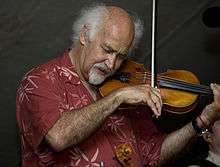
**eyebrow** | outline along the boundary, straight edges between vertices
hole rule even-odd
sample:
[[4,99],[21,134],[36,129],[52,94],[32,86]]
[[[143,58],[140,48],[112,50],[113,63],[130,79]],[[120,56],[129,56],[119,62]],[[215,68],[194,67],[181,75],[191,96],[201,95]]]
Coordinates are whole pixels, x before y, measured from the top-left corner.
[[105,44],[101,45],[102,47],[106,48],[110,51],[113,52],[117,52],[117,50],[113,49],[109,44],[103,43]]
[[[103,48],[107,48],[109,51],[114,52],[118,52],[118,51],[112,48],[109,44],[105,43],[104,44],[100,46]],[[123,56],[126,56],[128,54],[126,53],[117,53]]]

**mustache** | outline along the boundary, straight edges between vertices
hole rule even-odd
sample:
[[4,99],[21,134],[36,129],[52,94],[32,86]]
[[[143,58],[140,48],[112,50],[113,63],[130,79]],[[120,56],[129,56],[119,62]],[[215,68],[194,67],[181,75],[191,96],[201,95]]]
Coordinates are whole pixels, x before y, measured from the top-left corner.
[[107,74],[112,75],[115,73],[115,70],[113,70],[109,68],[108,67],[105,63],[96,63],[96,65],[95,63],[93,67],[96,68],[98,68],[103,71]]

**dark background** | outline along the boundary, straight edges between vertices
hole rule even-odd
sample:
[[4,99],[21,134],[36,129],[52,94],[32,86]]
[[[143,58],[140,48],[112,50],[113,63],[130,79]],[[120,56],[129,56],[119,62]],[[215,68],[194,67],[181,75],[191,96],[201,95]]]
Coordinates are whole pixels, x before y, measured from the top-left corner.
[[[11,166],[19,166],[20,154],[19,138],[16,127],[15,110],[15,96],[17,87],[23,75],[33,67],[55,57],[63,52],[63,50],[71,45],[71,27],[74,19],[82,7],[95,2],[91,0],[67,0],[63,1],[55,0],[0,0],[0,79],[1,77],[0,86],[0,167]],[[204,26],[201,20],[201,14],[207,8],[213,6],[220,6],[220,2],[216,0],[160,0],[158,3],[158,34],[157,41],[158,47],[157,52],[158,68],[158,72],[166,71],[168,69],[185,69],[194,72],[203,84],[209,85],[210,81],[220,83],[220,29],[211,29]],[[117,1],[109,0],[96,2],[104,2],[108,4],[120,6],[131,12],[137,13],[145,23],[145,33],[139,48],[131,56],[136,60],[150,68],[151,27],[151,0],[121,0]],[[180,116],[164,113],[162,118],[159,119],[158,124],[161,129],[168,132],[178,128],[194,117],[196,112]],[[201,109],[209,99],[203,97],[199,104],[198,109]]]

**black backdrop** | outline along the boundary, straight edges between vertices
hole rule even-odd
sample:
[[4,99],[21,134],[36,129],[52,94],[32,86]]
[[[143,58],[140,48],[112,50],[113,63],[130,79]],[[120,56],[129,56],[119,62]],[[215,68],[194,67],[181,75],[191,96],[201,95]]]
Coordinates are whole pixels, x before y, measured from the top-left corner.
[[[71,45],[71,26],[80,8],[95,2],[92,0],[67,0],[63,1],[55,0],[0,0],[0,75],[1,79],[0,84],[0,166],[19,166],[19,142],[16,128],[15,113],[15,92],[21,78],[29,69],[50,59],[62,53],[64,49]],[[208,85],[211,82],[220,82],[220,29],[211,29],[204,26],[201,20],[201,15],[204,10],[211,6],[220,6],[220,2],[216,0],[192,0],[188,1],[182,0],[159,0],[158,5],[158,36],[157,40],[158,46],[157,52],[158,68],[158,72],[165,71],[168,69],[186,69],[192,71],[199,77],[201,82]],[[150,66],[151,28],[151,0],[121,0],[117,1],[109,0],[105,0],[96,2],[103,2],[107,4],[120,6],[132,12],[136,12],[144,21],[145,25],[145,33],[139,48],[132,53],[132,58],[148,67]],[[165,131],[171,131],[181,126],[191,119],[195,114],[193,113],[182,116],[174,116],[170,114],[164,113],[164,116],[157,121],[160,128]],[[198,109],[202,108],[207,100],[203,98],[200,102]]]

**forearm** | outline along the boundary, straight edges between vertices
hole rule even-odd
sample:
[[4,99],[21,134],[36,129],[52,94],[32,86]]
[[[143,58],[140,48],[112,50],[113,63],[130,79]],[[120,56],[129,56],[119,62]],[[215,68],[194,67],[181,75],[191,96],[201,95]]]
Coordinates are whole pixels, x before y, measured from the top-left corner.
[[174,160],[181,154],[182,154],[187,151],[197,138],[197,136],[195,131],[193,128],[191,123],[189,123],[182,128],[178,130],[173,132],[166,137],[162,145],[161,152],[161,156],[159,161],[158,166],[163,166],[170,162]]
[[69,112],[65,112],[62,116],[55,124],[51,130],[48,133],[46,137],[47,140],[52,146],[55,150],[60,151],[72,145],[78,144],[88,137],[91,134],[103,123],[107,116],[108,116],[122,103],[117,93],[113,92],[113,93],[92,104],[80,109],[73,110]]
[[[189,147],[197,137],[196,133],[196,129],[198,128],[193,129],[193,127],[191,123],[190,123],[185,126],[179,130],[176,131],[172,133],[168,136],[167,137],[162,145],[161,154],[161,158],[159,162],[159,166],[165,166],[166,162],[171,161],[171,159],[174,160],[176,156],[177,156],[181,153],[185,152]],[[214,101],[210,104],[205,107],[201,115],[197,117],[196,122],[196,126],[201,129],[205,129],[210,128],[210,127],[214,122],[220,118],[220,85],[215,84],[211,84],[211,88],[213,91],[214,97]]]

